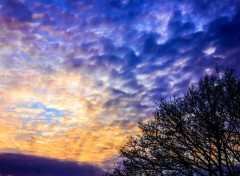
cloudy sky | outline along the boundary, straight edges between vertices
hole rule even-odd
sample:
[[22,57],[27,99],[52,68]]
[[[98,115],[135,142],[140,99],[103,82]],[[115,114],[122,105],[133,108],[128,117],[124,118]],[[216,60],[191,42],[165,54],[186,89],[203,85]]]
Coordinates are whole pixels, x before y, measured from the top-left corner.
[[221,67],[232,66],[237,69],[240,63],[240,0],[234,0],[70,0],[0,0],[0,122],[0,153],[14,153],[16,158],[13,162],[18,162],[19,158],[31,155],[45,162],[55,160],[78,162],[83,169],[86,163],[97,169],[107,169],[118,160],[117,146],[123,145],[127,135],[137,131],[137,123],[141,117],[145,119],[151,117],[156,102],[160,96],[169,97],[175,95],[180,95],[186,91],[189,85],[198,81],[200,77],[213,71],[216,63]]

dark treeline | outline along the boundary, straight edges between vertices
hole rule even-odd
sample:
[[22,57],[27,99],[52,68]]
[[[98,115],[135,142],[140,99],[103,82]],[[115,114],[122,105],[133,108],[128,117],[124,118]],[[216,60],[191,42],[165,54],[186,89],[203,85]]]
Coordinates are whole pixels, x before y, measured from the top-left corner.
[[226,69],[222,73],[217,68],[215,73],[206,76],[201,79],[197,85],[191,86],[186,94],[181,97],[174,97],[168,101],[162,98],[159,103],[153,117],[146,122],[139,121],[140,134],[133,136],[129,136],[128,142],[120,148],[119,152],[123,162],[111,172],[106,174],[108,176],[161,176],[170,175],[203,176],[207,175],[214,176],[222,176],[227,175],[236,176],[240,176],[240,80],[234,69]]

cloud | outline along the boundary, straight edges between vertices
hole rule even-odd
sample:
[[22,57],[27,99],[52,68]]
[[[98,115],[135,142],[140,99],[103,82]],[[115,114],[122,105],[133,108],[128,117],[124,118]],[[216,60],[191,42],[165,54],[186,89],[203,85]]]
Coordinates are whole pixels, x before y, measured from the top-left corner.
[[6,0],[2,2],[2,12],[5,17],[9,17],[17,20],[25,22],[30,21],[31,21],[32,16],[32,12],[29,9],[26,4],[22,3],[21,1],[15,0]]
[[154,1],[138,0],[110,0],[102,1],[94,0],[90,1],[84,0],[79,1],[71,0],[58,1],[54,0],[39,0],[35,1],[23,0],[3,0],[0,5],[1,10],[0,15],[0,66],[1,70],[0,97],[0,122],[1,138],[8,142],[0,142],[0,148],[1,152],[15,151],[61,159],[71,159],[82,162],[92,162],[100,165],[108,163],[116,158],[117,149],[115,147],[122,144],[128,133],[136,131],[136,122],[141,118],[145,119],[150,117],[154,108],[154,102],[158,101],[160,94],[166,97],[183,94],[191,83],[195,82],[206,73],[211,72],[217,62],[221,66],[231,65],[235,66],[239,65],[239,2],[224,0],[208,1],[204,0],[194,1],[158,0]]
[[81,175],[82,176],[99,176],[104,174],[103,170],[96,166],[88,164],[79,164],[75,162],[69,161],[64,161],[42,157],[38,157],[34,156],[17,154],[1,154],[0,157],[0,173],[3,174],[12,174],[16,176],[28,176],[26,175],[33,176],[49,175],[56,176],[64,176],[68,175],[77,176]]
[[229,18],[225,16],[226,17],[219,18],[211,22],[208,26],[208,31],[213,42],[213,46],[217,48],[216,54],[221,55],[228,58],[235,58],[239,56],[240,49],[238,44],[240,40],[239,31],[240,27],[239,22],[240,12],[237,12],[230,20]]
[[[0,87],[1,99],[4,103],[0,108],[0,125],[1,136],[0,149],[1,152],[22,152],[39,156],[43,156],[60,159],[70,159],[81,162],[89,162],[100,165],[110,158],[117,154],[117,146],[121,145],[130,131],[134,131],[134,119],[129,121],[132,125],[127,126],[125,122],[113,125],[113,121],[116,121],[119,116],[122,118],[129,118],[127,115],[134,116],[134,107],[137,101],[131,96],[125,98],[132,99],[132,107],[127,108],[128,104],[124,101],[125,97],[122,97],[121,103],[107,108],[106,104],[112,93],[108,88],[105,82],[101,87],[97,86],[94,80],[98,79],[98,75],[94,75],[83,76],[87,73],[79,74],[63,71],[50,74],[39,75],[28,70],[24,71],[19,75],[16,73],[11,73],[12,77],[11,79],[7,76],[8,71],[4,68],[2,74],[3,82],[8,83]],[[104,71],[98,72],[104,75]],[[102,167],[110,167],[106,165]]]

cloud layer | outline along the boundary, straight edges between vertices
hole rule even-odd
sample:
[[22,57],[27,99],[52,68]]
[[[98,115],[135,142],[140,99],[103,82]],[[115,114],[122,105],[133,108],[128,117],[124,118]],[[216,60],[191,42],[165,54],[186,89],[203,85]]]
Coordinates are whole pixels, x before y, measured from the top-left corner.
[[136,131],[137,121],[141,118],[149,118],[154,109],[154,102],[158,100],[160,95],[167,97],[184,93],[190,84],[197,82],[202,75],[212,72],[216,63],[221,67],[232,66],[237,68],[240,63],[239,57],[240,53],[240,5],[239,1],[218,0],[214,1],[164,0],[108,0],[104,1],[94,0],[90,1],[82,0],[38,0],[34,1],[26,0],[0,0],[0,66],[1,70],[0,95],[0,152],[7,152],[31,154],[61,159],[70,159],[80,162],[90,162],[106,168],[117,159],[117,147],[123,143],[129,133]]
[[42,157],[38,157],[16,154],[1,154],[0,157],[0,170],[1,174],[11,174],[15,176],[37,176],[41,175],[62,176],[70,175],[73,176],[99,176],[104,174],[104,173],[101,169],[91,165],[87,164],[82,164],[80,165],[71,161],[60,161],[52,159],[50,159]]

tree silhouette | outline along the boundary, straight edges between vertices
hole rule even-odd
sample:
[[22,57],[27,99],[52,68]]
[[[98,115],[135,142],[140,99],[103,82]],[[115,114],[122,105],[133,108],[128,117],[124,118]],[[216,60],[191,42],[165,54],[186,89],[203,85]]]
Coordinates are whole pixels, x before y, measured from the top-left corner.
[[117,167],[110,173],[105,174],[108,176],[149,176],[172,175],[187,175],[191,176],[212,175],[218,176],[229,175],[240,175],[240,80],[233,69],[226,69],[222,74],[217,68],[215,73],[203,77],[197,85],[191,86],[186,94],[181,97],[175,97],[167,101],[162,98],[159,103],[153,117],[146,122],[139,121],[140,134],[134,136],[130,136],[127,143],[119,149],[119,153],[123,160],[122,165]]

